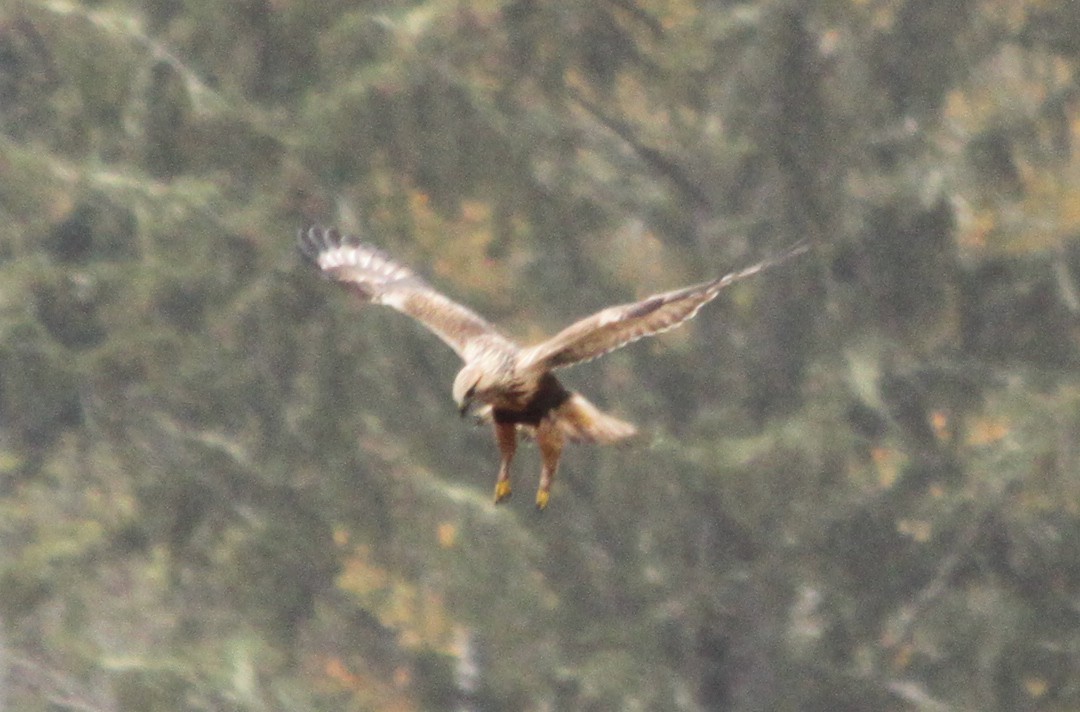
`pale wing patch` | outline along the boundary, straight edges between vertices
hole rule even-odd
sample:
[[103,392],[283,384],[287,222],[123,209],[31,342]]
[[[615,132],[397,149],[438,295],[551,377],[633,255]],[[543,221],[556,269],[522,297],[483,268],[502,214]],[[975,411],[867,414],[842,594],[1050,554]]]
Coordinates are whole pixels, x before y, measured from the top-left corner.
[[336,230],[313,227],[301,231],[299,237],[300,249],[329,278],[342,283],[364,300],[389,306],[414,318],[434,333],[464,358],[468,343],[475,338],[498,334],[494,328],[473,311],[449,299],[429,286],[409,269],[400,265],[375,248],[364,244],[351,237],[342,237]]

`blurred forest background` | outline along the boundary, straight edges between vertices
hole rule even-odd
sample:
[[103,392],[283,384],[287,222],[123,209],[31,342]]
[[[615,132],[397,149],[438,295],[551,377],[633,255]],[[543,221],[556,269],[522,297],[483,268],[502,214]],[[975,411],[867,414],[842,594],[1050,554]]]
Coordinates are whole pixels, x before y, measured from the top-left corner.
[[[1080,118],[1080,4],[1069,0],[767,0],[727,1],[345,0],[5,0],[0,22],[0,710],[43,712],[394,710],[1080,710]],[[720,275],[810,238],[815,252],[729,290],[688,326],[566,373],[566,382],[647,432],[626,448],[569,448],[548,512],[532,511],[538,454],[528,447],[516,462],[517,497],[497,508],[490,501],[498,455],[489,431],[458,420],[450,395],[455,355],[410,321],[382,308],[360,308],[297,259],[294,232],[309,219],[357,231],[526,342],[601,307]]]

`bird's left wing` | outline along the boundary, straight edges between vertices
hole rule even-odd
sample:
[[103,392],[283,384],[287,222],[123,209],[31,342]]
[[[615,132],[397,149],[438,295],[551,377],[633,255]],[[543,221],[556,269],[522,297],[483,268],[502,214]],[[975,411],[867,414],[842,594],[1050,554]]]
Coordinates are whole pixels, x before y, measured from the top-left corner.
[[387,305],[414,318],[438,336],[465,361],[468,346],[478,338],[503,340],[494,327],[473,311],[439,293],[406,267],[401,266],[377,249],[361,243],[352,236],[342,237],[336,229],[313,226],[299,231],[299,249],[329,278],[342,283],[364,301]]
[[654,335],[675,327],[692,318],[702,306],[716,297],[720,290],[739,280],[749,277],[808,250],[810,244],[804,241],[796,244],[780,255],[709,282],[652,296],[637,302],[610,307],[573,324],[546,341],[522,351],[518,363],[518,368],[542,371],[558,368],[593,359],[644,337]]

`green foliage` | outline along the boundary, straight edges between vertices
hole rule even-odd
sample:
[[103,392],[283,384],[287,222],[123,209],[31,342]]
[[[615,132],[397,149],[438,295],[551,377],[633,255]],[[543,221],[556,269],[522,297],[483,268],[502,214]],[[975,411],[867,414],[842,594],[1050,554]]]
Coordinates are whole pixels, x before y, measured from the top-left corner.
[[[748,2],[744,3],[487,1],[269,2],[20,0],[0,8],[0,624],[0,708],[102,710],[1076,709],[1080,700],[1074,603],[1080,587],[1077,335],[1080,205],[1075,11],[1068,2]],[[389,310],[358,309],[294,258],[292,234],[307,221],[333,222],[375,243],[524,340],[537,339],[595,308],[713,276],[810,238],[812,254],[731,289],[687,327],[566,373],[567,383],[642,425],[647,434],[626,448],[568,450],[548,512],[528,508],[538,457],[526,447],[516,463],[516,497],[505,507],[490,504],[496,459],[490,433],[459,422],[448,394],[457,363],[439,342]]]

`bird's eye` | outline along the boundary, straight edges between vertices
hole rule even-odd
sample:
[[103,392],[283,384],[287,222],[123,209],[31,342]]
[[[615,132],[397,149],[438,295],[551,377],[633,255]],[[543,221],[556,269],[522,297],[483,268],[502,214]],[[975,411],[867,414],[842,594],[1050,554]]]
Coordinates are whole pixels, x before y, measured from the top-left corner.
[[474,384],[468,388],[465,394],[466,399],[471,398],[475,395],[476,389],[476,385]]

